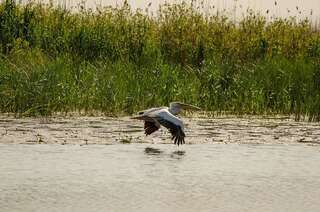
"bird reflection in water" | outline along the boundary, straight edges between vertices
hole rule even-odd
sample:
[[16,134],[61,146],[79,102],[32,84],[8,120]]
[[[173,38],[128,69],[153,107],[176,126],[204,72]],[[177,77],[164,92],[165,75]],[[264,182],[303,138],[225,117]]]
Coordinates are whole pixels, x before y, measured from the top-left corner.
[[146,147],[144,152],[149,155],[158,155],[162,153],[162,152],[164,152],[159,149],[158,148]]
[[171,158],[177,159],[181,159],[185,156],[186,152],[181,150],[177,150],[177,151],[172,152],[170,156],[171,156]]
[[[146,147],[144,151],[145,154],[150,155],[159,155],[163,153],[163,151],[157,148],[147,147]],[[185,156],[186,152],[187,151],[180,150],[179,150],[172,152],[170,155],[171,158],[177,159],[181,159]]]

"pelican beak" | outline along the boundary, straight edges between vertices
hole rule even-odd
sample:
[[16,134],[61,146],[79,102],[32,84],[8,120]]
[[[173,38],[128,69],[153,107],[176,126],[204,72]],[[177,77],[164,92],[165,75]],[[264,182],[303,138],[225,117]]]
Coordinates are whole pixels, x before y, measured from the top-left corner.
[[196,106],[191,105],[182,103],[180,103],[180,104],[183,109],[196,110],[200,110],[202,109]]

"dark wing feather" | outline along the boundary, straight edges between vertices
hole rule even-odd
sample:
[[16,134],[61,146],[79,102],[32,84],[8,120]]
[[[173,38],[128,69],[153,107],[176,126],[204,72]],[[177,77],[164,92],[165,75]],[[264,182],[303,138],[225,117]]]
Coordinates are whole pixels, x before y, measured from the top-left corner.
[[151,134],[159,129],[160,128],[156,126],[155,122],[147,121],[145,121],[144,124],[145,133],[146,135],[150,135]]
[[185,133],[183,131],[180,126],[178,126],[171,122],[167,120],[160,118],[162,117],[158,117],[156,118],[158,122],[169,130],[172,135],[172,140],[174,140],[174,144],[177,144],[179,146],[181,144],[185,144],[185,142],[184,137],[185,139]]

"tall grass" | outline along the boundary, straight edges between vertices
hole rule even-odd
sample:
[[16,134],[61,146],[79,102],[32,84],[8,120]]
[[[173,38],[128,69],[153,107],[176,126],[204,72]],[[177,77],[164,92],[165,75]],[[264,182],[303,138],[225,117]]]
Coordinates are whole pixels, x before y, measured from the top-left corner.
[[10,112],[28,115],[49,115],[53,112],[84,111],[99,111],[116,114],[121,112],[128,113],[150,106],[166,104],[171,101],[177,100],[195,104],[211,111],[226,112],[237,114],[294,114],[297,119],[307,117],[311,120],[320,120],[320,32],[307,19],[300,21],[292,17],[287,19],[279,18],[269,21],[264,15],[249,10],[246,16],[235,23],[228,16],[221,13],[206,15],[193,6],[185,3],[160,6],[157,17],[141,11],[132,11],[128,4],[115,8],[99,8],[94,12],[81,8],[76,12],[57,7],[33,3],[22,6],[10,0],[0,4],[0,100],[0,112]]

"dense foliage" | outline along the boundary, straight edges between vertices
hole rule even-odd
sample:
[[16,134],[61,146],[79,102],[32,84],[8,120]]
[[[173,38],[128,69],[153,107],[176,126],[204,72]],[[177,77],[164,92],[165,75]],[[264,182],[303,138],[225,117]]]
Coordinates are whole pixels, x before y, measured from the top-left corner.
[[298,21],[294,18],[276,18],[270,21],[263,15],[249,10],[244,18],[235,23],[227,16],[220,13],[205,15],[192,5],[184,4],[164,5],[159,8],[157,15],[151,15],[146,12],[134,11],[126,4],[119,8],[98,8],[95,12],[81,8],[76,12],[57,7],[33,3],[18,5],[12,0],[8,0],[0,4],[0,111],[31,115],[47,115],[53,112],[84,111],[100,111],[110,113],[131,112],[150,106],[166,104],[171,101],[177,100],[198,105],[209,111],[226,112],[237,114],[294,114],[297,118],[307,117],[311,120],[320,120],[320,32],[308,20]]

